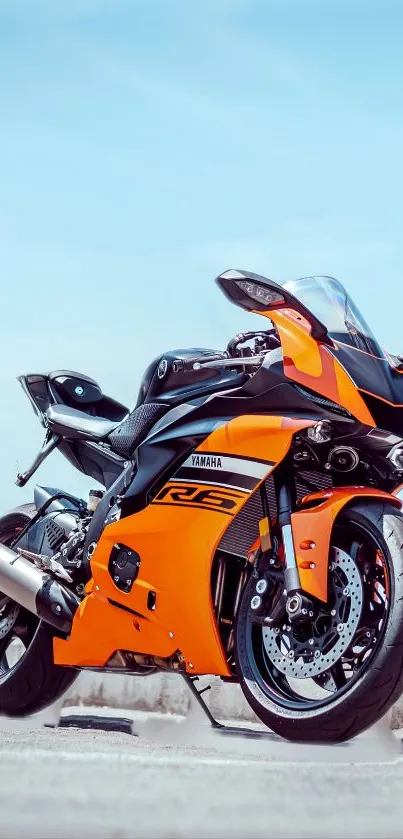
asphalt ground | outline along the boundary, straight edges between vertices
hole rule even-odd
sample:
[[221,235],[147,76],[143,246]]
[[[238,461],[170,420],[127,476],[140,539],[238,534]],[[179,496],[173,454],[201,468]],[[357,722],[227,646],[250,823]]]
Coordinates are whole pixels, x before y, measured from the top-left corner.
[[37,837],[125,839],[131,837],[282,837],[335,837],[386,837],[403,837],[403,761],[400,741],[383,726],[347,745],[330,747],[294,746],[269,735],[263,738],[218,735],[208,728],[196,712],[185,720],[154,715],[133,714],[132,733],[63,727],[47,728],[39,717],[17,724],[10,720],[0,719],[0,837]]

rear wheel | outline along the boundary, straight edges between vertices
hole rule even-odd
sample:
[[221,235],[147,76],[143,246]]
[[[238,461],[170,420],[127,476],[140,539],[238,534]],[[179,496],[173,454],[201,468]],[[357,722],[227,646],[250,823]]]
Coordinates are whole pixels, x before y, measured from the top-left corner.
[[[74,681],[78,671],[53,664],[53,644],[54,630],[25,609],[0,593],[0,714],[11,716],[22,716],[34,713],[50,705],[60,697]],[[22,512],[15,512],[0,518],[0,542],[6,545],[11,545],[29,520],[30,516]]]
[[[281,736],[294,741],[319,742],[343,741],[357,735],[381,718],[401,694],[403,687],[403,516],[390,504],[358,502],[343,511],[334,528],[329,561],[329,580],[328,603],[313,601],[311,614],[304,623],[294,624],[284,617],[272,627],[258,625],[250,603],[256,592],[257,578],[252,575],[244,591],[237,619],[236,657],[241,686],[250,705],[266,725]],[[269,614],[283,587],[282,572],[265,569],[264,575],[267,582],[265,613]]]

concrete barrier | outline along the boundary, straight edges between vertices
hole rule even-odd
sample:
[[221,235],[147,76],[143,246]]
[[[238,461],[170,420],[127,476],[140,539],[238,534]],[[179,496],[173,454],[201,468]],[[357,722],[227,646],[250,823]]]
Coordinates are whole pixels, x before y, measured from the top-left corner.
[[[156,711],[171,714],[187,714],[190,704],[190,693],[184,681],[178,674],[162,673],[144,677],[109,674],[102,674],[88,671],[81,673],[64,698],[64,706],[79,705],[116,707],[133,710]],[[249,721],[258,721],[246,702],[238,684],[224,683],[217,677],[203,677],[203,683],[211,683],[211,689],[203,694],[203,698],[216,718]],[[393,709],[392,720],[392,728],[403,728],[403,702],[401,698]]]

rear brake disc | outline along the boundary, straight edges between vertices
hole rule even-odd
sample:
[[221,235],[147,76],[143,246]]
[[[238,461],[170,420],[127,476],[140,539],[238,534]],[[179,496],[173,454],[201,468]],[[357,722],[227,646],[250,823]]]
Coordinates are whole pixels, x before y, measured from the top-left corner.
[[6,602],[2,604],[2,608],[0,608],[0,640],[7,636],[7,635],[11,630],[16,622],[20,609],[20,605],[7,598]]

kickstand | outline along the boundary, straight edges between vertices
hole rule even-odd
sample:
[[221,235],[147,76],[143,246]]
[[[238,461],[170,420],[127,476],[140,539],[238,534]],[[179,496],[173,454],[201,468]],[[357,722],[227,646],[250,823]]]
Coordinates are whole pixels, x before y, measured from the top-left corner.
[[202,694],[211,688],[211,684],[199,690],[195,684],[199,678],[198,676],[190,676],[187,674],[181,673],[192,694],[195,698],[208,719],[212,728],[220,735],[229,735],[235,737],[254,739],[264,739],[272,741],[280,741],[283,739],[268,730],[261,730],[250,728],[234,726],[230,726],[220,722],[215,719],[209,709],[202,697]]
[[190,676],[184,672],[183,677],[193,695],[207,717],[213,729],[222,729],[226,727],[215,719],[209,709],[202,697],[203,693],[211,689],[211,685],[208,685],[199,690],[195,683],[199,680],[199,676]]

